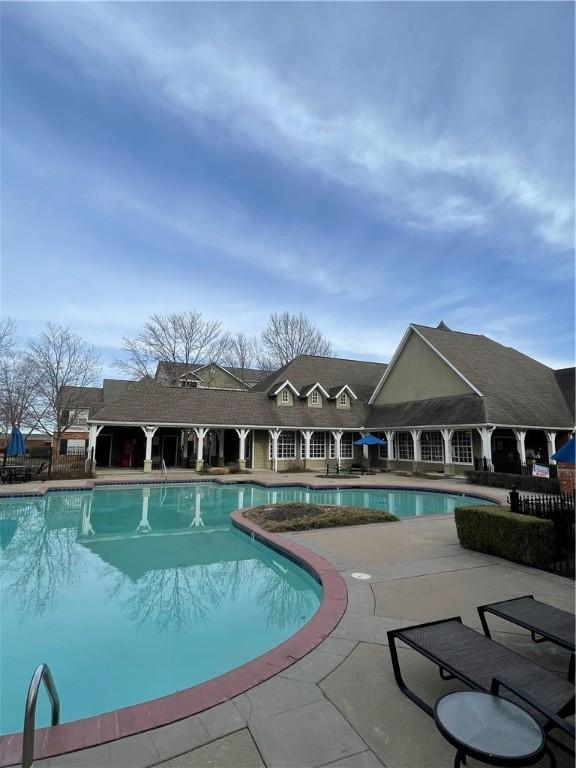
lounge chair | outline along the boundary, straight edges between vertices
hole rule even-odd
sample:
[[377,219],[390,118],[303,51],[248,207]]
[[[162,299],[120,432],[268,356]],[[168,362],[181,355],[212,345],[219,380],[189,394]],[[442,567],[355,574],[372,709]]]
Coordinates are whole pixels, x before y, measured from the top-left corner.
[[[434,716],[433,708],[406,685],[401,672],[396,643],[400,641],[438,666],[443,679],[457,679],[472,689],[491,692],[496,678],[499,695],[508,698],[528,710],[547,732],[555,728],[559,728],[574,739],[574,725],[563,719],[574,713],[574,686],[567,680],[463,624],[460,617],[447,619],[389,631],[388,636],[391,657],[395,678],[400,690],[429,715]],[[548,737],[561,748],[573,754],[564,744]]]
[[566,649],[571,652],[568,673],[568,679],[574,681],[575,649],[575,618],[574,614],[554,607],[536,600],[531,594],[517,598],[484,605],[477,608],[484,632],[487,638],[491,637],[485,614],[489,613],[529,630],[533,641],[537,643],[548,641]]

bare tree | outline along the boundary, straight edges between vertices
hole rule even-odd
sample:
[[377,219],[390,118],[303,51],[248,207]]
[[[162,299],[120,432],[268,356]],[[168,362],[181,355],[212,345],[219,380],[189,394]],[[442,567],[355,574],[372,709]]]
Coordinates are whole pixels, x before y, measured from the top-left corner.
[[96,350],[67,328],[48,323],[46,329],[36,342],[30,342],[27,360],[36,377],[38,396],[35,410],[38,426],[48,434],[53,435],[57,443],[68,428],[77,422],[79,413],[87,407],[84,398],[75,398],[73,394],[64,388],[71,387],[89,387],[96,383],[101,373],[99,356]]
[[38,385],[35,368],[29,364],[27,357],[19,352],[11,352],[0,358],[0,417],[6,432],[13,427],[21,428],[26,427],[31,431],[36,427],[38,419],[37,414],[40,406],[38,402]]
[[302,354],[325,356],[333,356],[332,344],[324,337],[319,329],[303,313],[295,314],[284,312],[272,314],[267,325],[261,335],[261,362],[270,364],[273,368],[278,368],[287,363],[295,357]]
[[230,343],[227,351],[223,356],[223,364],[229,367],[236,369],[236,374],[244,383],[246,371],[255,365],[257,358],[257,343],[255,339],[248,336],[244,332],[239,332],[235,335],[230,337]]
[[3,357],[13,351],[14,339],[14,335],[16,331],[16,325],[14,321],[9,318],[0,321],[0,357]]
[[222,334],[220,321],[205,321],[199,311],[190,311],[167,314],[154,314],[146,321],[143,331],[133,339],[123,338],[122,349],[128,354],[126,359],[115,359],[114,366],[129,376],[136,377],[152,376],[157,363],[161,361],[192,364],[214,360],[218,361],[218,356],[222,356],[222,345],[226,346],[226,335]]

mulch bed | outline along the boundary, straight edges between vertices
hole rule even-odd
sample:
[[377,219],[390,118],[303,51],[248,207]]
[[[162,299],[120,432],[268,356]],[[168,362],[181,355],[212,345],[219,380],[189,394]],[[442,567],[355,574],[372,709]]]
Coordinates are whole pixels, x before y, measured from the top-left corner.
[[305,530],[396,521],[398,517],[380,510],[349,506],[321,505],[294,502],[274,505],[264,505],[252,508],[245,512],[245,516],[265,530],[272,532],[299,531]]

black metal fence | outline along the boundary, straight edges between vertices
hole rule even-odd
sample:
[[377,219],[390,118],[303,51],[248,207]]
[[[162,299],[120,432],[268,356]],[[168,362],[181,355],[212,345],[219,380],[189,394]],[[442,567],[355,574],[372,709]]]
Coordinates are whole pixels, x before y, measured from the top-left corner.
[[534,466],[541,467],[548,470],[548,477],[553,479],[557,477],[557,465],[553,463],[549,463],[541,461],[523,464],[519,461],[504,461],[496,459],[491,463],[485,458],[474,458],[475,471],[491,472],[524,476],[534,476]]
[[0,478],[3,483],[11,483],[24,482],[32,480],[63,479],[68,478],[91,477],[90,467],[84,454],[56,455],[50,453],[44,456],[5,456],[0,462]]
[[509,495],[510,508],[512,512],[533,516],[553,521],[556,537],[556,545],[555,560],[549,564],[548,570],[573,578],[575,574],[575,530],[576,508],[576,491],[565,494],[554,494],[522,496],[514,488]]

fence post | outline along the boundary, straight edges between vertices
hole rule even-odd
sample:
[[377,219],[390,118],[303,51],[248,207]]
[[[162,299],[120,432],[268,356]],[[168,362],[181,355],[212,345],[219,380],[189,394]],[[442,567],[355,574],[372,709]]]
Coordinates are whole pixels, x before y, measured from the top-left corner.
[[510,508],[511,512],[519,512],[519,494],[514,485],[510,491],[509,496]]

